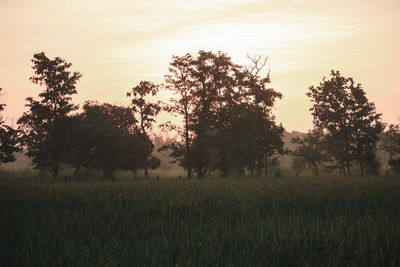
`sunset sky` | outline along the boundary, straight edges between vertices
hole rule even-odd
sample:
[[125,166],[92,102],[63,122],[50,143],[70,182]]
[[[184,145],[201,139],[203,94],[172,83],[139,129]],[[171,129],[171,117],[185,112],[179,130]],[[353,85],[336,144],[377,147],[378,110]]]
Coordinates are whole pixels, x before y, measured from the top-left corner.
[[[78,95],[73,98],[75,103],[81,104],[86,100],[96,100],[118,104],[129,104],[125,93],[143,79],[162,84],[172,56],[200,50],[224,51],[238,64],[248,64],[246,54],[262,54],[268,56],[272,82],[271,86],[284,95],[283,99],[278,101],[274,113],[287,130],[306,131],[312,127],[312,119],[309,112],[310,102],[305,94],[309,85],[316,85],[334,69],[362,84],[370,100],[375,102],[378,112],[383,113],[383,120],[388,123],[399,123],[400,107],[400,0],[390,0],[286,1],[278,0],[268,1],[246,0],[139,0],[122,1],[96,0],[0,0],[0,86],[3,90],[0,102],[8,104],[3,114],[10,122],[16,121],[25,109],[24,105],[26,96],[37,96],[42,89],[30,83],[29,78],[33,73],[30,62],[34,53],[44,51],[48,57],[62,57],[73,64],[72,70],[81,72],[83,76],[77,85]],[[164,101],[170,97],[163,93]],[[163,115],[160,121],[168,119]]]

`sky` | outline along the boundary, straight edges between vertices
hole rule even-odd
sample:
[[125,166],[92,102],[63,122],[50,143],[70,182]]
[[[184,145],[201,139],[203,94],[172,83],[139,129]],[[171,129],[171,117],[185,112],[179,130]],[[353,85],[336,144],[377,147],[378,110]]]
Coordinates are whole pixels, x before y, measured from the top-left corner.
[[[26,97],[31,96],[35,98],[43,89],[28,80],[33,74],[31,59],[33,54],[44,51],[50,59],[58,56],[73,64],[72,70],[81,72],[83,76],[77,85],[78,94],[73,97],[74,103],[81,104],[88,100],[127,105],[129,101],[125,94],[143,79],[162,84],[173,55],[181,56],[189,52],[194,53],[200,50],[222,51],[227,53],[235,63],[245,65],[250,63],[245,55],[267,55],[271,78],[271,87],[283,94],[283,100],[278,100],[273,111],[277,122],[281,122],[288,131],[306,131],[312,127],[312,118],[309,110],[311,103],[306,94],[309,86],[316,85],[334,69],[362,84],[369,100],[375,102],[377,111],[383,114],[383,121],[387,123],[400,123],[400,0],[345,0],[329,1],[273,0],[269,1],[253,0],[139,0],[0,0],[0,85],[3,89],[0,102],[8,104],[2,115],[12,125],[25,110]],[[164,122],[172,118],[163,113],[157,121]],[[170,95],[162,91],[160,98],[168,102]]]

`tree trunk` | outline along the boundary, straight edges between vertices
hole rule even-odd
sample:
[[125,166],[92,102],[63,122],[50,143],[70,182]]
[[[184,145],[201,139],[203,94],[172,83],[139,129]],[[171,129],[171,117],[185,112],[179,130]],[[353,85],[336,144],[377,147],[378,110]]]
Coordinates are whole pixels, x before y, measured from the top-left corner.
[[192,174],[191,155],[190,145],[189,132],[189,122],[187,106],[185,105],[184,109],[185,111],[185,142],[187,158],[187,178],[190,179],[191,179]]
[[198,167],[197,168],[197,179],[199,179],[199,181],[202,177],[202,167],[200,166]]
[[103,178],[106,179],[111,179],[114,183],[115,179],[114,172],[114,168],[109,167],[105,167],[104,169],[103,167]]
[[345,165],[347,166],[345,166],[347,170],[347,175],[350,176],[350,167],[351,165],[350,150],[348,137],[349,136],[345,135]]
[[351,166],[350,162],[347,162],[346,169],[347,167],[347,176],[350,176],[351,175],[350,170]]
[[364,165],[362,160],[359,160],[359,165],[361,174],[364,174]]
[[245,168],[244,168],[243,164],[240,164],[239,162],[237,172],[238,177],[243,177],[245,172]]
[[74,174],[75,178],[80,179],[81,177],[81,166],[76,166],[74,172]]
[[58,154],[58,150],[59,149],[55,148],[54,153],[54,158],[53,175],[55,180],[57,180],[57,179],[59,175],[59,169]]
[[319,173],[319,169],[317,164],[314,164],[314,173],[315,177],[318,177]]
[[188,134],[187,132],[186,134],[186,145],[187,161],[187,175],[188,179],[191,179],[192,174],[191,161],[191,153],[189,145]]
[[226,158],[224,154],[222,154],[221,157],[221,166],[222,164],[221,168],[222,170],[221,174],[222,178],[226,178],[228,175],[228,169],[227,162]]
[[260,161],[258,161],[257,164],[256,169],[257,167],[256,171],[257,175],[256,173],[257,177],[261,177],[262,169],[262,165]]

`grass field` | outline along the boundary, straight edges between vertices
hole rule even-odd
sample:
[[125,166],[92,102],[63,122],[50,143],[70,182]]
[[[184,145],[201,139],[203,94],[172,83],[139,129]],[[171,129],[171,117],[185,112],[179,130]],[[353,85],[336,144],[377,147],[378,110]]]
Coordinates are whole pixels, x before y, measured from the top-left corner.
[[400,177],[327,177],[321,178],[242,179],[205,179],[201,181],[180,179],[140,180],[122,180],[112,183],[104,181],[68,182],[35,182],[28,179],[16,181],[9,179],[0,179],[0,266],[126,266],[130,265],[173,266],[264,266],[268,265],[313,266],[400,266]]

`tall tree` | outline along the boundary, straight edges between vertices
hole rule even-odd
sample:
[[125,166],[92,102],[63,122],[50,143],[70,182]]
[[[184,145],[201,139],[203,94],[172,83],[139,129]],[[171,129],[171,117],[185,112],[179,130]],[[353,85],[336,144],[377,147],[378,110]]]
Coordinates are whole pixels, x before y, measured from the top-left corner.
[[[277,151],[277,147],[284,146],[279,142],[283,128],[275,124],[271,109],[276,97],[281,97],[280,94],[266,86],[269,82],[269,77],[263,78],[257,75],[263,66],[257,65],[258,71],[252,72],[232,62],[230,57],[221,52],[216,53],[204,51],[200,51],[194,55],[187,54],[182,57],[175,57],[170,69],[170,75],[166,76],[167,82],[167,88],[171,88],[176,96],[170,101],[174,104],[167,107],[169,111],[180,114],[183,118],[184,124],[181,134],[183,142],[176,143],[172,147],[174,156],[183,160],[188,169],[188,174],[190,178],[192,166],[196,171],[197,177],[201,178],[205,173],[216,169],[220,171],[222,177],[226,177],[232,169],[236,169],[239,175],[243,175],[245,168],[251,166],[255,166],[254,161],[259,161],[261,169],[266,159]],[[260,155],[258,158],[253,156],[255,152],[251,150],[256,149]],[[184,144],[186,152],[182,150]],[[255,139],[258,143],[254,144]]]
[[170,98],[169,104],[164,107],[167,112],[178,114],[182,117],[183,127],[179,128],[171,126],[179,133],[183,140],[183,144],[179,143],[172,144],[166,147],[172,148],[172,156],[180,159],[180,164],[187,169],[187,176],[190,180],[192,176],[192,156],[191,149],[193,137],[193,117],[194,99],[193,92],[195,89],[195,82],[191,76],[193,58],[191,54],[187,54],[181,57],[174,56],[169,68],[169,74],[165,76],[167,85],[166,88],[173,92],[174,97]]
[[376,113],[374,104],[368,101],[365,93],[360,84],[355,84],[352,78],[345,78],[340,75],[339,71],[332,71],[330,79],[325,78],[317,87],[311,86],[307,94],[314,103],[311,110],[315,127],[328,133],[327,142],[332,143],[329,147],[329,151],[336,160],[339,166],[341,173],[350,175],[351,164],[353,160],[356,160],[363,174],[364,168],[367,167],[369,172],[376,172],[379,167],[375,157],[376,146],[379,135],[383,128],[380,120],[381,114]]
[[64,121],[68,116],[70,112],[76,110],[77,106],[71,103],[71,95],[76,94],[76,84],[82,75],[78,72],[70,72],[69,70],[72,65],[61,58],[57,57],[53,59],[49,59],[44,52],[34,54],[33,60],[32,58],[34,74],[30,79],[34,84],[38,84],[45,87],[44,91],[39,94],[39,100],[35,100],[31,97],[28,97],[26,106],[30,109],[17,121],[24,133],[23,140],[28,149],[27,155],[33,159],[34,167],[44,172],[49,168],[56,179],[59,174],[60,162],[65,151],[64,134],[65,136]]
[[384,125],[381,121],[382,114],[376,113],[374,102],[369,102],[364,91],[361,86],[361,84],[355,84],[352,78],[350,81],[350,98],[351,104],[350,123],[352,127],[352,133],[354,138],[355,144],[353,152],[355,159],[359,166],[360,172],[362,173],[366,172],[370,174],[377,174],[382,164],[376,159],[376,150],[380,135],[384,128]]
[[[20,151],[18,136],[18,131],[9,126],[4,124],[4,120],[0,115],[0,164],[11,162],[15,161],[14,153]],[[0,104],[0,111],[1,113],[4,109],[5,104]],[[2,90],[2,88],[0,88],[0,93]]]
[[284,129],[282,125],[277,125],[275,121],[275,117],[272,113],[272,109],[276,100],[282,98],[282,94],[267,86],[271,83],[269,70],[264,77],[261,76],[261,72],[267,64],[267,57],[259,55],[252,57],[248,55],[247,57],[251,60],[251,64],[246,69],[244,73],[244,84],[245,90],[243,94],[245,96],[246,102],[249,106],[254,114],[251,119],[253,126],[251,129],[254,136],[252,139],[256,141],[252,147],[255,152],[256,157],[257,175],[261,175],[261,168],[264,166],[266,177],[268,173],[269,162],[277,162],[274,160],[270,161],[274,155],[283,153],[283,146],[284,144],[282,140]]
[[[151,82],[145,81],[141,81],[138,85],[132,88],[130,92],[127,93],[127,97],[132,97],[131,103],[131,107],[134,113],[138,114],[139,118],[140,128],[143,135],[149,136],[147,131],[151,128],[153,122],[155,122],[155,116],[157,116],[161,110],[161,106],[159,102],[155,103],[149,102],[146,98],[150,95],[155,96],[159,90],[159,86],[155,85]],[[148,167],[150,159],[153,163],[155,159],[149,157],[146,161],[144,165],[145,175],[147,179],[148,176]]]

